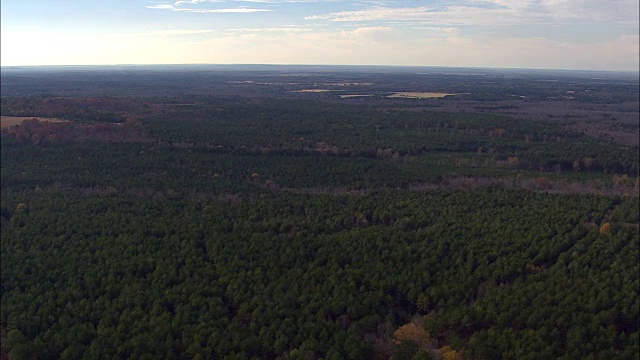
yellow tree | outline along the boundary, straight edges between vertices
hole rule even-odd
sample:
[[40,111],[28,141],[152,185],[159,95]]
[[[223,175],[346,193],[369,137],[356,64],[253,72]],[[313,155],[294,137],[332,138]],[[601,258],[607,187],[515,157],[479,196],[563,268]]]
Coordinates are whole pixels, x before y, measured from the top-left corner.
[[602,235],[609,235],[611,232],[612,228],[611,224],[607,222],[608,223],[604,223],[600,228],[600,230],[599,230]]
[[444,347],[440,349],[444,360],[456,360],[457,358],[457,351],[453,350],[451,347],[447,346]]
[[394,335],[394,343],[399,344],[404,341],[414,341],[418,348],[423,350],[428,348],[430,343],[430,336],[428,332],[423,327],[412,322],[413,323],[406,324],[395,330]]

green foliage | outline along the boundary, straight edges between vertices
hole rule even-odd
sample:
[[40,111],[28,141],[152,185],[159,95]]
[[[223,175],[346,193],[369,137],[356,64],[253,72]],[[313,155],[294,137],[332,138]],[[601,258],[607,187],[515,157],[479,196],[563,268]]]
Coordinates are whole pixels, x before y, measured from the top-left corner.
[[[12,358],[86,358],[371,359],[382,353],[401,359],[422,359],[434,355],[407,342],[386,350],[395,329],[409,322],[415,314],[429,314],[425,321],[431,338],[472,358],[609,358],[634,356],[638,349],[638,198],[582,194],[553,194],[522,190],[503,182],[475,186],[479,178],[465,178],[457,186],[452,178],[460,175],[513,178],[518,172],[541,178],[540,170],[568,171],[574,160],[589,165],[576,170],[591,181],[604,171],[637,174],[637,152],[570,133],[553,123],[523,123],[492,115],[391,112],[299,101],[258,101],[248,102],[203,98],[194,106],[167,105],[162,109],[108,104],[100,111],[137,112],[153,140],[125,143],[78,141],[69,143],[2,141],[1,204],[1,320],[4,348]],[[599,224],[611,223],[607,236],[600,236]],[[544,191],[546,177],[535,183]],[[53,109],[70,112],[72,107],[58,106]],[[3,106],[16,106],[17,101],[3,101]]]
[[[399,327],[416,310],[419,298],[428,298],[419,311],[434,313],[428,327],[435,337],[452,329],[470,339],[469,351],[482,357],[494,354],[550,354],[554,357],[578,351],[582,355],[604,351],[625,351],[636,339],[638,234],[621,228],[605,238],[584,222],[586,214],[609,212],[611,202],[592,196],[557,196],[493,189],[432,193],[379,192],[374,196],[276,194],[236,202],[210,201],[205,212],[201,203],[177,200],[147,200],[120,195],[96,196],[53,192],[28,195],[28,212],[14,214],[2,244],[2,283],[3,323],[19,328],[29,342],[42,337],[48,353],[71,357],[84,353],[125,356],[196,356],[283,356],[293,350],[319,357],[369,358],[372,348],[363,335],[376,329],[387,314],[397,314]],[[358,223],[357,214],[363,214],[368,224]]]
[[394,354],[390,360],[410,360],[414,359],[418,352],[418,348],[414,341],[407,340],[402,342],[397,346]]

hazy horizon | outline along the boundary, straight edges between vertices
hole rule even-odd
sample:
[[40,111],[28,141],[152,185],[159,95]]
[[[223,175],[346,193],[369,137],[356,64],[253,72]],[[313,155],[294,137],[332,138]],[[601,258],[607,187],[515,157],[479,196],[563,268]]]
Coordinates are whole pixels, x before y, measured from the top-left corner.
[[1,2],[1,66],[74,65],[242,64],[311,65],[478,67],[483,68],[583,70],[637,72],[640,65],[639,6],[636,0],[615,0],[602,3],[590,0],[470,0],[454,2],[446,0],[419,1],[267,0],[195,0],[87,1],[61,0],[45,5],[33,0]]
[[545,68],[502,67],[446,66],[414,65],[373,65],[351,64],[271,64],[249,63],[226,64],[204,63],[178,63],[174,64],[86,64],[52,65],[47,64],[37,65],[0,65],[1,69],[9,70],[28,69],[36,70],[40,69],[55,70],[99,70],[104,69],[108,70],[123,69],[134,69],[147,70],[165,68],[172,70],[211,70],[240,71],[249,69],[253,71],[278,71],[301,70],[329,71],[352,70],[367,72],[372,71],[388,71],[393,70],[402,72],[427,71],[431,72],[442,71],[477,71],[508,72],[549,72],[585,74],[595,73],[640,75],[640,70],[602,70],[580,69]]

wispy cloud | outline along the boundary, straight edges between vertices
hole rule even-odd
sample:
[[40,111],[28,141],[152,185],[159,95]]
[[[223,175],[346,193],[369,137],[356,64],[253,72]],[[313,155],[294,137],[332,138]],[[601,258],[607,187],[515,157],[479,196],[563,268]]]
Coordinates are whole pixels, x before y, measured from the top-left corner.
[[[246,6],[241,6],[236,8],[220,9],[192,9],[184,8],[184,6],[188,6],[212,3],[216,3],[220,4],[225,3],[240,3],[263,4],[275,5],[280,4],[310,3],[331,2],[336,2],[340,0],[177,0],[172,2],[158,5],[150,5],[144,6],[148,9],[155,9],[179,11],[202,12],[212,13],[219,12],[256,12],[271,11],[267,9],[251,9],[255,11],[221,11],[219,10],[242,9],[250,9]],[[192,10],[198,10],[196,11],[190,11]]]
[[197,5],[217,3],[218,4],[227,3],[225,4],[236,3],[265,4],[273,5],[278,4],[309,3],[328,2],[335,2],[339,0],[177,0],[170,3],[144,6],[149,9],[156,9],[178,11],[200,13],[240,13],[263,12],[271,11],[270,9],[260,8],[254,8],[245,6],[221,8],[192,8],[192,6]]
[[225,2],[222,0],[178,0],[172,5],[179,6],[186,4],[193,5],[203,3],[216,3]]
[[334,2],[338,2],[341,0],[232,0],[230,1],[241,2],[256,3],[279,4],[283,4],[304,3],[311,3]]
[[425,16],[435,9],[427,7],[416,7],[414,8],[376,8],[364,10],[347,11],[325,14],[309,16],[305,17],[306,20],[322,20],[320,19],[335,21],[363,21],[386,20],[425,20]]
[[182,8],[174,8],[171,10],[183,12],[200,13],[247,13],[268,12],[272,11],[268,9],[248,8],[244,7],[238,8],[230,8],[208,9]]
[[226,31],[235,32],[254,32],[258,33],[267,32],[269,33],[274,32],[289,32],[293,33],[306,32],[314,30],[314,29],[306,27],[298,27],[300,26],[292,27],[288,27],[280,27],[258,28],[238,28],[226,29]]
[[145,6],[146,8],[153,9],[173,9],[174,7],[174,5],[170,4],[161,4],[159,5],[153,5]]
[[[223,3],[226,1],[220,0],[179,0],[169,4],[147,5],[149,6],[144,6],[149,9],[154,9],[167,10],[179,12],[202,13],[250,13],[267,12],[271,11],[271,9],[247,7],[245,6],[228,8],[207,8],[183,7],[186,5],[190,6],[208,3]],[[255,3],[260,1],[251,1]]]
[[418,21],[441,25],[471,25],[490,26],[562,23],[583,21],[584,22],[596,22],[613,21],[634,24],[638,24],[638,0],[611,0],[604,2],[591,0],[469,0],[458,5],[436,4],[430,6],[408,7],[374,7],[362,10],[343,11],[309,16],[305,17],[306,20],[327,20],[337,22],[388,21]]
[[140,35],[144,36],[170,36],[189,35],[209,33],[213,33],[213,30],[193,30],[178,29],[174,30],[161,30],[151,31]]

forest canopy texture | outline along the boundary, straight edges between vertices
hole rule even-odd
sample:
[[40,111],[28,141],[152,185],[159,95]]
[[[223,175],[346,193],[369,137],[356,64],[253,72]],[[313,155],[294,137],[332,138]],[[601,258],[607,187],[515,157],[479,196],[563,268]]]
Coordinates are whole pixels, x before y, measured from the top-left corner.
[[[292,72],[192,71],[163,73],[139,70],[125,82],[119,70],[28,73],[3,71],[1,165],[1,328],[3,358],[24,359],[638,359],[639,259],[638,144],[629,141],[638,130],[637,78],[622,86],[619,78],[596,82],[585,76],[558,74],[554,85],[534,81],[538,75],[491,74],[494,86],[471,78],[464,87],[459,77],[370,72]],[[455,95],[430,99],[388,98],[399,89],[424,92],[428,85]],[[331,85],[357,96],[299,90]],[[526,99],[511,97],[513,92],[528,94]]]

